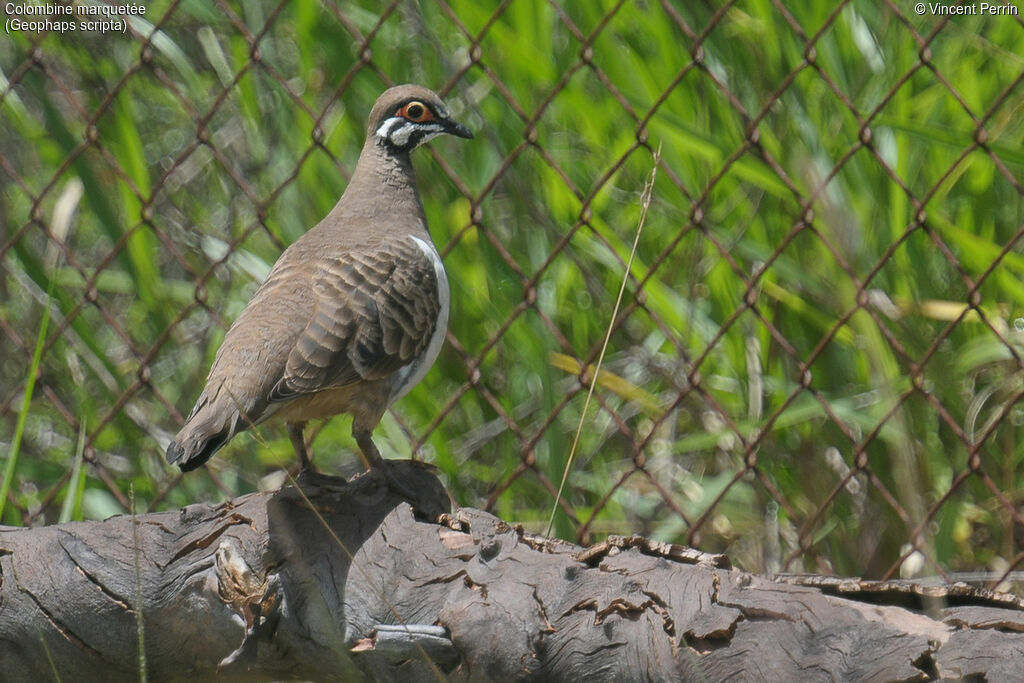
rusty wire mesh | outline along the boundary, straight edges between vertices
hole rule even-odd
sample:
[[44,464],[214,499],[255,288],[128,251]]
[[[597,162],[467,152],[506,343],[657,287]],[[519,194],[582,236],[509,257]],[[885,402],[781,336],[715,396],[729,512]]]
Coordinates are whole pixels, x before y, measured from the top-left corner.
[[[439,140],[417,158],[420,189],[454,289],[447,348],[423,385],[396,406],[375,437],[391,457],[420,456],[440,466],[458,500],[543,528],[608,324],[611,339],[557,523],[562,536],[639,532],[732,554],[746,568],[894,576],[992,570],[998,583],[1024,563],[1019,399],[1024,393],[1022,262],[1024,138],[1024,25],[1019,17],[921,16],[907,3],[850,2],[799,11],[782,3],[549,3],[512,0],[489,6],[440,0],[417,3],[214,3],[204,10],[178,2],[156,2],[120,35],[15,31],[0,49],[0,173],[4,206],[0,324],[0,440],[12,444],[45,308],[50,320],[8,503],[7,521],[54,522],[65,499],[80,506],[73,518],[128,510],[129,487],[149,510],[275,485],[292,457],[281,427],[269,425],[236,440],[203,472],[184,477],[162,464],[162,450],[192,405],[219,340],[279,252],[329,210],[351,171],[372,99],[389,84],[416,80],[439,90],[478,137],[469,145]],[[335,418],[314,435],[319,466],[349,474],[356,468],[344,419]],[[621,310],[609,319],[640,213],[640,190],[661,147],[653,199]],[[82,181],[82,199],[67,238],[53,233],[55,207]],[[80,492],[72,467],[78,451],[86,464]]]

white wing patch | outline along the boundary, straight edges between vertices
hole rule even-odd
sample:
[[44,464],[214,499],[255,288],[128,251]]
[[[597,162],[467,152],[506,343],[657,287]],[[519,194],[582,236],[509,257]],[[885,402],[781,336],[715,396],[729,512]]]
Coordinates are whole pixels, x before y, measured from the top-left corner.
[[450,304],[450,290],[443,264],[438,253],[433,245],[417,237],[410,235],[409,238],[429,257],[433,264],[437,281],[440,308],[434,330],[427,347],[421,356],[397,371],[389,403],[399,399],[420,382],[433,364],[442,346],[447,328]]

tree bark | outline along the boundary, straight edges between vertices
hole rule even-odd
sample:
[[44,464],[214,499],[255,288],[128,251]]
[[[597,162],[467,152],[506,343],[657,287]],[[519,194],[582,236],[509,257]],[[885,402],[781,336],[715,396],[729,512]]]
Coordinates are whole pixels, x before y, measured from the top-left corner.
[[137,681],[143,665],[150,680],[283,680],[514,680],[534,677],[545,680],[921,680],[983,676],[988,680],[1019,680],[1024,674],[1024,605],[1020,599],[959,585],[944,588],[821,577],[763,577],[731,569],[726,558],[638,538],[612,538],[589,549],[535,536],[479,510],[461,509],[450,516],[448,495],[431,471],[411,463],[394,464],[404,487],[421,492],[414,508],[391,491],[383,478],[371,473],[348,483],[317,475],[273,493],[255,493],[218,505],[193,505],[182,510],[31,529],[0,528],[0,677],[5,681]]

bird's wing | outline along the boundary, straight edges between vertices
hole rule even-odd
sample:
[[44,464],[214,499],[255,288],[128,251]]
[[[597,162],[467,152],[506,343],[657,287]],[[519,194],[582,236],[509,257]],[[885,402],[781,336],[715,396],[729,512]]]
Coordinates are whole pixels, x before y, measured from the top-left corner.
[[323,259],[311,284],[316,300],[311,317],[288,356],[283,374],[272,390],[268,400],[280,401],[364,380],[383,379],[414,360],[426,349],[436,326],[441,307],[438,278],[434,262],[436,258],[411,238],[380,249],[349,252],[344,258]]

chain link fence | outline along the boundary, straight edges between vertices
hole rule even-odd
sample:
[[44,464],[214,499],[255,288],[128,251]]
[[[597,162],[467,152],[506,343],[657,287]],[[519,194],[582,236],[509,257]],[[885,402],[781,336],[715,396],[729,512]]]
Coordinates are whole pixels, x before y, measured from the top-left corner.
[[[222,335],[283,248],[330,210],[354,165],[370,104],[390,84],[414,81],[437,89],[478,137],[471,142],[435,141],[415,159],[428,219],[452,281],[453,309],[445,350],[424,383],[394,407],[375,436],[385,456],[422,458],[439,466],[459,504],[482,506],[543,532],[562,477],[591,380],[597,381],[555,520],[556,534],[581,541],[634,532],[727,553],[748,569],[959,578],[976,571],[1005,588],[1023,563],[1024,275],[1024,25],[1014,5],[996,5],[999,15],[953,16],[911,3],[842,2],[816,9],[779,2],[465,2],[429,0],[422,3],[155,2],[106,31],[9,30],[0,43],[0,216],[0,439],[6,448],[7,523],[40,524],[138,509],[166,508],[278,485],[294,460],[282,426],[271,423],[235,440],[204,470],[184,477],[163,463],[162,451],[196,398]],[[320,468],[349,475],[358,469],[346,418],[334,418],[314,432],[313,451]],[[656,168],[650,207],[641,227],[642,188]],[[43,20],[17,2],[4,19]],[[613,320],[615,297],[625,277],[625,296]]]

